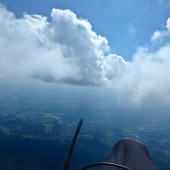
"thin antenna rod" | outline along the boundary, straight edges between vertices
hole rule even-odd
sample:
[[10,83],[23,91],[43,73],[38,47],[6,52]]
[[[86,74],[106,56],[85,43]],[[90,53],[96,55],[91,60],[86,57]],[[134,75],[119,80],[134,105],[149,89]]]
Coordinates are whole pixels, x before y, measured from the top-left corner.
[[70,146],[66,161],[65,162],[64,169],[62,170],[69,170],[70,169],[71,159],[75,144],[77,140],[78,135],[82,125],[83,121],[83,119],[80,119],[79,123],[75,132],[74,136],[72,140],[72,142]]

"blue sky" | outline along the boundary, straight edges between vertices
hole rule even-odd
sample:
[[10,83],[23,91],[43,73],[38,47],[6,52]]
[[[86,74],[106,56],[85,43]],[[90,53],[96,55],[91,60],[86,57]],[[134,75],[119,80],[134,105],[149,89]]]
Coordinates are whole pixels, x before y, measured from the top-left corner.
[[166,0],[116,0],[59,0],[42,0],[44,1],[36,0],[28,0],[30,1],[16,0],[13,1],[9,0],[1,0],[0,2],[4,4],[9,10],[15,12],[16,16],[21,17],[24,12],[31,14],[39,14],[47,16],[50,16],[51,10],[52,8],[65,9],[69,9],[73,11],[79,18],[83,18],[88,20],[91,24],[93,29],[96,33],[105,37],[108,39],[111,49],[117,54],[123,56],[126,60],[131,60],[132,56],[136,52],[137,47],[142,46],[150,46],[150,39],[152,35],[156,30],[160,30],[164,29],[166,21],[170,14],[170,1]]

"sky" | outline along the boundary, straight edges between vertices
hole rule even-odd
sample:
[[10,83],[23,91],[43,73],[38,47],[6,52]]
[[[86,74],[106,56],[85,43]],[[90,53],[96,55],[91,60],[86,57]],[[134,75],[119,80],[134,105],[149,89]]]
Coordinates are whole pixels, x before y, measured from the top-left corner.
[[25,12],[29,14],[39,14],[50,18],[52,8],[63,9],[69,9],[75,13],[78,18],[82,18],[88,20],[91,24],[94,31],[98,34],[107,38],[110,46],[113,51],[117,54],[122,56],[126,59],[130,61],[138,46],[150,46],[150,38],[155,30],[161,30],[165,29],[165,24],[169,16],[170,4],[170,0],[142,0],[144,1],[136,0],[118,0],[120,1],[112,0],[92,0],[80,0],[82,1],[74,0],[42,0],[44,1],[36,0],[28,0],[30,1],[16,0],[13,1],[9,0],[0,0],[10,11],[14,12],[17,17],[21,17]]
[[170,105],[170,80],[169,76],[170,70],[170,0],[118,0],[120,1],[112,0],[83,0],[79,1],[75,0],[46,0],[42,1],[34,0],[25,1],[21,0],[0,0],[0,49],[1,53],[0,58],[0,77],[19,77],[39,79],[48,82],[52,82],[70,84],[81,86],[106,86],[112,88],[120,103],[133,103],[134,105],[159,104],[167,106]]

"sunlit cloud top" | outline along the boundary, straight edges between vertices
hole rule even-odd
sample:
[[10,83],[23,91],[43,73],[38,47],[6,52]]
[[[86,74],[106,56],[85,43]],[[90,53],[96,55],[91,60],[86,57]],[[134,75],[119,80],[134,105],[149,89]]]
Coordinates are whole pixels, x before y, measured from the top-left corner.
[[45,16],[34,14],[35,15],[24,14],[22,18],[16,18],[14,14],[6,9],[5,7],[1,6],[0,11],[1,15],[0,22],[0,29],[1,39],[0,43],[1,57],[1,62],[0,67],[1,74],[7,74],[10,76],[16,76],[33,77],[47,81],[58,82],[62,82],[85,85],[99,85],[106,81],[110,80],[110,75],[109,70],[114,71],[113,67],[125,61],[121,57],[115,54],[111,54],[109,48],[107,39],[93,32],[91,24],[86,20],[77,18],[75,14],[69,10],[52,9],[51,16],[51,21],[49,22]]

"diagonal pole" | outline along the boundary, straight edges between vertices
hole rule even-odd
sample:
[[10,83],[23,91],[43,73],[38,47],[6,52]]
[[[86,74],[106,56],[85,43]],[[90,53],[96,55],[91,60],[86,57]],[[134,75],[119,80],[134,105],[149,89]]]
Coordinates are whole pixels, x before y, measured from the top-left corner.
[[83,122],[83,119],[80,119],[79,123],[75,132],[74,136],[72,140],[72,142],[70,146],[66,161],[65,160],[65,164],[63,170],[69,170],[70,169],[71,159],[75,144],[76,144],[77,138]]

